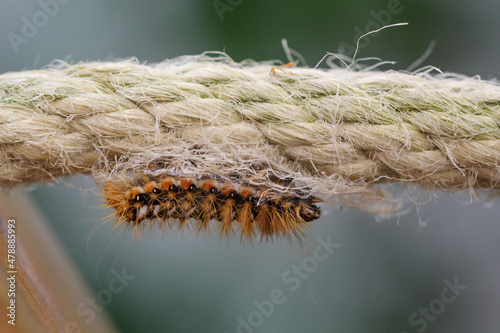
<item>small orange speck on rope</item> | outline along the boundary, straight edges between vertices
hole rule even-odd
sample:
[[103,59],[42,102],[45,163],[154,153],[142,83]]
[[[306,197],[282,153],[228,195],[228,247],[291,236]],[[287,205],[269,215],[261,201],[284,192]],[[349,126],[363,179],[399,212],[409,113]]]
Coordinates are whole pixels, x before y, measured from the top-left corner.
[[[284,72],[284,68],[291,68],[295,66],[296,65],[292,62],[289,62],[288,64],[277,66],[272,66],[270,71],[270,75],[274,75],[276,74],[276,70],[278,69]],[[291,73],[289,74],[293,74],[295,73]]]

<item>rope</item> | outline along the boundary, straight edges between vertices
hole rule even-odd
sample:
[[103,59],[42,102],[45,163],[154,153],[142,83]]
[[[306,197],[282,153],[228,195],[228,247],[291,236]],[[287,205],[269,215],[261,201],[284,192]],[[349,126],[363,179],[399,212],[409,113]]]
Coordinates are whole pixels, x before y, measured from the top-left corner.
[[235,63],[224,57],[193,56],[176,59],[151,66],[134,61],[81,63],[73,65],[56,63],[45,69],[4,74],[0,76],[0,184],[8,186],[80,173],[108,177],[125,170],[137,172],[154,172],[155,167],[193,175],[216,174],[220,177],[254,179],[263,173],[292,178],[298,185],[324,195],[356,193],[380,182],[403,181],[446,190],[483,188],[498,189],[500,177],[500,86],[495,82],[451,74],[430,75],[430,70],[413,73],[390,71],[354,71],[338,68],[326,70],[302,68],[271,69],[271,63]]

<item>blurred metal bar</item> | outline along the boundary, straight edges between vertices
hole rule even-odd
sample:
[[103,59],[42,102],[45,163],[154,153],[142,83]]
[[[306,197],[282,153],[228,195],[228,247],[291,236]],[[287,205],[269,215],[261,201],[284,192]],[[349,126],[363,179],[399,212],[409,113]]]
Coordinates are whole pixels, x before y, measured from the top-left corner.
[[[72,332],[76,333],[95,332],[110,333],[118,331],[105,312],[101,312],[88,323],[77,312],[77,307],[94,294],[88,287],[75,266],[54,234],[47,222],[31,200],[22,190],[17,189],[7,193],[0,193],[0,258],[3,268],[0,272],[0,302],[2,317],[0,321],[0,332]],[[16,283],[16,326],[6,323],[9,318],[6,313],[9,302],[7,272],[12,270],[7,261],[7,243],[8,219],[15,219],[16,251],[15,257]]]

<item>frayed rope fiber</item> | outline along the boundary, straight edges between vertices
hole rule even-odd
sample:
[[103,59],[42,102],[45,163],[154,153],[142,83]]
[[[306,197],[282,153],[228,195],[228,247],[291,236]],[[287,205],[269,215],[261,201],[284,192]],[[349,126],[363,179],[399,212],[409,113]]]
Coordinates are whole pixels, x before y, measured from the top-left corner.
[[141,64],[135,61],[81,63],[74,65],[56,63],[45,69],[4,74],[0,76],[0,183],[7,186],[75,174],[89,174],[106,179],[123,174],[153,173],[160,169],[173,173],[190,176],[216,175],[223,179],[245,179],[250,182],[269,181],[270,175],[293,180],[290,186],[326,197],[348,194],[370,193],[376,197],[373,184],[394,181],[409,182],[444,190],[487,188],[497,190],[500,186],[500,86],[495,82],[451,74],[432,75],[427,71],[416,73],[368,70],[291,68],[270,72],[272,64],[251,62],[235,63],[225,56],[213,57],[202,55],[179,58],[154,65]]

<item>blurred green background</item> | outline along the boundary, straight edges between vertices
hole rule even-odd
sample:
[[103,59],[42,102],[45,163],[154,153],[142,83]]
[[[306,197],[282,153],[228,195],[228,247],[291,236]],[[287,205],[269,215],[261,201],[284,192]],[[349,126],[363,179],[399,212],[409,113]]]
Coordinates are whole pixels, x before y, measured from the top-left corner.
[[[132,242],[129,236],[117,236],[106,225],[91,233],[109,211],[101,210],[91,178],[77,177],[52,187],[44,185],[30,189],[82,274],[96,291],[105,286],[111,270],[123,268],[136,278],[105,307],[122,332],[237,332],[239,316],[248,322],[248,316],[257,309],[254,303],[269,299],[272,290],[281,289],[287,299],[251,330],[260,332],[498,332],[500,300],[500,234],[498,201],[471,203],[467,195],[455,196],[439,193],[428,203],[397,218],[380,221],[363,212],[332,209],[314,225],[310,246],[301,251],[299,246],[281,239],[272,244],[243,245],[235,240],[228,246],[214,237],[208,240],[188,234],[182,237],[169,234]],[[24,18],[30,21],[45,7],[37,1],[5,0],[0,3],[0,72],[39,68],[58,58],[71,62],[136,57],[141,61],[157,62],[167,58],[210,51],[225,51],[237,61],[249,58],[260,60],[278,59],[287,62],[281,43],[282,37],[313,66],[328,52],[336,52],[342,45],[349,56],[359,34],[380,27],[380,23],[410,22],[408,26],[388,29],[361,42],[359,57],[375,57],[398,62],[385,68],[404,69],[423,54],[432,40],[436,42],[435,50],[422,65],[433,65],[443,70],[489,78],[500,77],[498,58],[500,51],[500,4],[497,0],[469,1],[462,0],[298,1],[229,0],[205,1],[59,0],[60,4],[32,36],[13,46],[12,35],[23,36]],[[282,279],[284,274],[310,256],[317,243],[314,234],[341,245],[294,290]],[[469,288],[441,310],[439,301],[446,281],[455,280]],[[430,305],[437,315],[413,325],[409,319],[417,311],[416,321],[425,318],[419,311]]]

